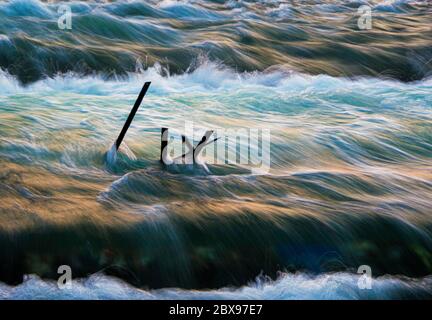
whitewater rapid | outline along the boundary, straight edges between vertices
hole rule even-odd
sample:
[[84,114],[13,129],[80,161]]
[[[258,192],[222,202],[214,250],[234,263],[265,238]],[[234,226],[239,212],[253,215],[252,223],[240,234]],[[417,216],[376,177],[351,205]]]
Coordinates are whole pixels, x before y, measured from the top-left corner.
[[[0,66],[26,84],[61,73],[74,72],[81,75],[102,74],[111,78],[121,77],[140,68],[146,69],[157,64],[164,66],[167,74],[180,74],[197,69],[203,56],[215,63],[220,62],[239,71],[262,71],[275,66],[283,66],[301,73],[341,76],[376,76],[408,81],[420,80],[431,76],[431,44],[430,22],[431,8],[427,1],[402,0],[394,1],[370,0],[331,1],[327,0],[314,1],[217,1],[207,0],[157,1],[71,1],[67,3],[72,13],[72,30],[60,30],[57,22],[61,15],[58,10],[63,3],[58,1],[12,0],[0,3]],[[373,25],[372,30],[362,30],[357,26],[360,16],[358,9],[365,5],[372,11]]]
[[140,300],[192,300],[196,299],[203,300],[281,300],[288,299],[292,300],[305,299],[320,300],[385,299],[426,299],[432,296],[432,278],[415,279],[392,277],[384,277],[372,280],[372,287],[368,289],[360,289],[358,285],[360,276],[349,274],[327,274],[316,277],[311,275],[296,273],[298,274],[282,274],[278,280],[270,281],[262,277],[247,286],[239,288],[222,288],[218,290],[186,290],[176,289],[144,290],[135,288],[117,279],[98,274],[93,275],[86,279],[75,280],[70,289],[60,289],[55,281],[45,281],[35,276],[28,276],[22,285],[12,287],[0,284],[0,299],[31,300],[45,299],[54,300],[123,300],[127,299]]

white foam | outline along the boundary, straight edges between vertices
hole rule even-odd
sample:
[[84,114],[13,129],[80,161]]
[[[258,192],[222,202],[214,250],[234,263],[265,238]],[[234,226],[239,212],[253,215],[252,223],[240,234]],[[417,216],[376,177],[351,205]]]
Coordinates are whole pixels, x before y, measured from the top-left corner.
[[117,151],[115,143],[114,143],[108,151],[106,157],[107,163],[109,166],[113,166],[116,162],[117,158]]
[[7,35],[1,34],[0,35],[0,43],[4,42],[3,43],[11,44],[11,40],[10,39]]
[[277,281],[270,281],[262,278],[249,285],[238,288],[224,288],[216,290],[190,290],[176,289],[142,290],[131,286],[117,279],[99,274],[93,275],[86,279],[74,281],[71,289],[59,289],[56,282],[42,280],[36,276],[29,276],[22,284],[15,287],[0,284],[0,298],[5,299],[146,299],[277,299],[387,299],[396,298],[407,295],[414,298],[421,292],[431,294],[432,277],[417,279],[401,278],[387,276],[373,279],[371,289],[358,289],[359,275],[345,273],[325,274],[317,276],[312,276],[305,274],[298,273],[296,274],[283,274]]
[[133,152],[127,145],[124,141],[120,147],[118,151],[116,148],[115,142],[106,153],[106,159],[108,166],[114,166],[117,160],[118,153],[120,153],[124,155],[130,160],[137,160],[136,156]]
[[6,72],[0,69],[0,93],[5,94],[13,94],[24,91],[22,87],[20,87],[19,82],[12,76]]
[[153,81],[149,91],[153,94],[162,95],[176,93],[194,93],[220,91],[234,91],[242,89],[263,89],[267,91],[270,88],[278,89],[282,92],[298,92],[314,90],[319,92],[350,90],[356,89],[360,92],[364,90],[395,89],[397,90],[411,88],[418,86],[430,89],[432,85],[432,78],[413,83],[404,83],[394,80],[386,80],[375,78],[360,78],[354,79],[338,78],[325,75],[318,75],[314,76],[290,72],[282,66],[273,68],[272,71],[239,73],[213,62],[205,61],[194,72],[164,77],[158,64],[140,73],[130,73],[126,79],[106,79],[102,76],[83,76],[72,73],[64,74],[38,81],[26,87],[20,86],[16,78],[0,70],[0,93],[6,94],[29,93],[33,92],[50,94],[52,92],[68,92],[83,95],[97,95],[110,96],[137,95],[145,81]]

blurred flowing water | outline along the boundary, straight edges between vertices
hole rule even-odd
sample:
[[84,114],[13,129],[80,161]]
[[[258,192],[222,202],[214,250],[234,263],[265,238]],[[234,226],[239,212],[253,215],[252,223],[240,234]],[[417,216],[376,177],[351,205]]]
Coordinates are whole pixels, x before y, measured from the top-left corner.
[[[57,30],[57,4],[32,1],[0,2],[0,138],[0,282],[0,298],[139,298],[276,298],[359,299],[368,298],[423,298],[432,296],[432,155],[431,4],[421,1],[312,1],[272,2],[252,1],[72,2],[73,30]],[[228,165],[211,166],[211,175],[163,171],[158,163],[161,126],[181,129],[187,121],[193,121],[197,128],[252,128],[271,129],[271,168],[269,174],[253,174],[244,167]],[[145,80],[153,83],[126,137],[124,150],[115,163],[106,162],[106,156]],[[78,280],[76,289],[65,293],[55,287],[58,265],[69,264]],[[357,8],[366,3],[374,9],[374,28],[365,32],[357,29]],[[358,289],[356,270],[361,265],[370,265],[375,279],[372,291]]]
[[[282,66],[303,73],[354,76],[368,75],[394,78],[406,81],[422,79],[432,74],[431,24],[430,20],[431,10],[430,1],[369,1],[357,0],[335,1],[322,0],[290,1],[225,0],[145,1],[81,2],[75,1],[67,2],[73,14],[71,31],[58,30],[59,2],[44,3],[34,0],[15,0],[0,3],[0,66],[27,83],[61,72],[73,71],[90,74],[100,71],[112,77],[135,71],[137,66],[146,68],[158,62],[172,73],[182,73],[197,68],[203,55],[213,61],[218,61],[240,72],[260,70]],[[372,30],[359,30],[358,23],[359,16],[357,9],[366,4],[373,10]]]

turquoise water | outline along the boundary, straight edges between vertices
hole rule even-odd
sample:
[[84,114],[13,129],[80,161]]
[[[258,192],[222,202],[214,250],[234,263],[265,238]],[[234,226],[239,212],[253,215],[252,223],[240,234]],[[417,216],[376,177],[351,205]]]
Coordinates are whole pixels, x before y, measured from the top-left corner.
[[[14,49],[0,51],[0,156],[0,299],[62,298],[138,298],[266,298],[271,299],[322,298],[341,299],[430,297],[432,264],[432,84],[426,59],[421,73],[415,71],[413,60],[396,47],[407,47],[399,38],[384,39],[381,47],[373,41],[367,50],[385,54],[393,71],[379,75],[386,64],[360,50],[357,63],[347,62],[343,54],[330,55],[327,42],[316,56],[293,58],[282,49],[290,45],[273,43],[272,52],[253,41],[284,41],[284,31],[308,34],[309,43],[322,31],[311,17],[307,26],[291,19],[293,12],[304,19],[313,12],[335,12],[346,18],[355,4],[289,7],[279,4],[240,3],[195,2],[144,4],[119,2],[112,4],[74,3],[78,16],[73,31],[56,43],[51,19],[56,5],[17,1],[0,5],[1,22],[1,46],[13,45]],[[210,173],[165,171],[158,165],[161,126],[179,131],[191,120],[199,133],[208,128],[246,128],[271,129],[271,165],[268,173],[255,174],[245,165],[209,165]],[[423,28],[428,6],[415,2],[395,2],[391,5],[373,4],[390,29],[395,18],[407,23],[406,35]],[[107,156],[145,80],[153,82],[132,125],[116,162],[108,162]],[[254,31],[250,45],[240,48],[224,29],[237,13],[242,15],[241,29],[252,23],[264,27]],[[219,34],[215,41],[224,42],[230,49],[221,56],[189,48],[206,34],[205,30]],[[70,265],[77,280],[75,290],[64,292],[55,287],[58,265]],[[357,270],[360,265],[370,265],[374,279],[373,290],[359,290]],[[424,59],[431,50],[427,31],[410,41]],[[137,56],[157,47],[152,59],[137,64]],[[24,47],[32,52],[18,64],[13,59]],[[336,41],[334,35],[322,40],[349,47],[348,39]],[[24,26],[31,16],[41,22],[35,29]],[[276,13],[272,24],[259,8]],[[96,51],[110,61],[104,64],[95,58]],[[112,71],[87,63],[95,59]],[[80,52],[61,51],[70,45]],[[182,63],[193,67],[182,73]],[[185,58],[178,50],[184,50],[191,54]],[[375,31],[385,38],[388,31]],[[253,50],[263,55],[250,57]],[[104,42],[105,50],[95,49]],[[43,43],[43,36],[53,38]]]
[[[0,66],[19,78],[24,83],[31,83],[44,77],[71,71],[88,74],[101,73],[108,77],[123,76],[140,68],[148,68],[159,62],[170,73],[180,74],[198,68],[203,57],[220,62],[239,71],[262,71],[279,65],[302,73],[315,74],[327,74],[333,76],[377,76],[394,78],[405,81],[419,80],[432,75],[432,63],[430,21],[431,9],[429,1],[400,0],[396,1],[364,0],[331,1],[327,0],[286,1],[188,0],[177,1],[166,0],[97,2],[93,1],[73,1],[69,3],[73,14],[72,30],[59,30],[57,20],[62,15],[58,13],[59,1],[42,2],[33,0],[14,0],[0,3]],[[372,30],[358,30],[358,7],[368,4],[373,14]]]

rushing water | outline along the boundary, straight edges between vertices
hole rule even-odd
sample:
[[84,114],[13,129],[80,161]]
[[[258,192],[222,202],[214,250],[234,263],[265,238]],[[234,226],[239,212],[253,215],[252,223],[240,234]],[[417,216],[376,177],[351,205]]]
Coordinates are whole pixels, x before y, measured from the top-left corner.
[[[116,1],[112,3],[78,2],[69,3],[73,12],[72,29],[69,33],[58,29],[58,3],[44,4],[34,0],[18,0],[0,4],[0,65],[26,83],[37,80],[44,76],[72,70],[86,73],[103,72],[108,75],[122,75],[136,69],[137,63],[145,68],[159,62],[173,74],[195,69],[203,56],[215,61],[219,61],[239,71],[253,71],[281,65],[302,73],[327,74],[334,76],[366,75],[392,77],[403,80],[417,80],[432,74],[431,27],[430,17],[431,10],[429,1],[369,1],[357,0],[335,1],[321,0],[261,1],[249,0],[131,1]],[[369,5],[373,11],[373,29],[365,31],[359,30],[357,9],[363,5]]]
[[[369,2],[375,14],[373,30],[358,31],[356,11],[365,1],[328,2],[227,1],[71,2],[74,14],[72,31],[57,29],[57,3],[48,4],[36,1],[0,2],[0,134],[0,282],[0,298],[284,298],[419,298],[432,296],[432,84],[432,59],[431,4],[420,1]],[[241,165],[209,166],[211,173],[164,171],[159,164],[160,127],[183,128],[186,121],[193,121],[198,128],[252,128],[271,129],[271,169],[267,174],[254,174]],[[116,161],[108,161],[107,155],[144,81],[153,81]],[[55,284],[58,265],[69,264],[78,280],[73,291],[59,291]],[[370,265],[374,278],[372,291],[358,289],[356,271],[360,265]]]

